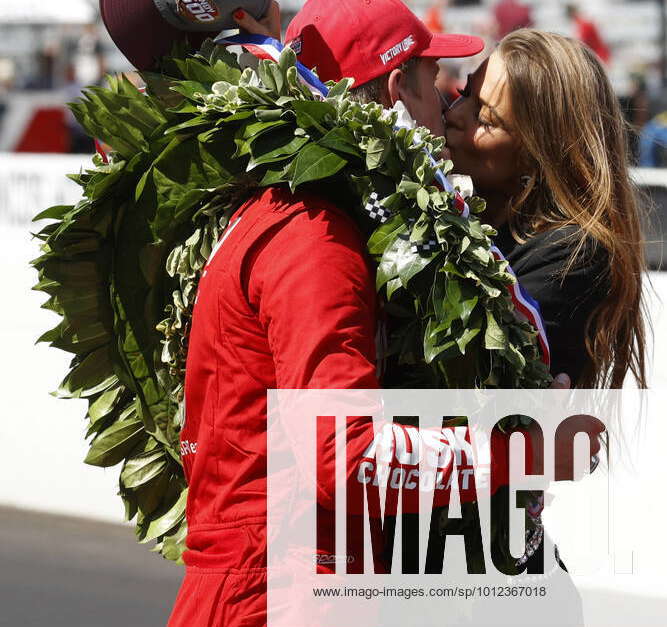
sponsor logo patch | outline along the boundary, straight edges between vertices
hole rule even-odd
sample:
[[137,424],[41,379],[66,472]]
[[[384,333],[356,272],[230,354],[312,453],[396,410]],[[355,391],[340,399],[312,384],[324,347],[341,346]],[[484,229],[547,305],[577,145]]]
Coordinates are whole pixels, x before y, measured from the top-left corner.
[[197,442],[190,442],[189,440],[185,440],[181,442],[180,447],[181,457],[185,457],[189,455],[195,455],[197,451]]
[[200,23],[207,23],[216,21],[220,16],[219,10],[214,3],[203,0],[177,0],[176,7],[179,15],[191,22]]
[[380,55],[381,60],[384,65],[388,64],[395,57],[411,49],[416,44],[413,34],[409,35],[403,40]]
[[302,49],[303,41],[301,36],[297,36],[296,38],[291,41],[288,45],[294,50],[295,54],[299,55],[302,51]]

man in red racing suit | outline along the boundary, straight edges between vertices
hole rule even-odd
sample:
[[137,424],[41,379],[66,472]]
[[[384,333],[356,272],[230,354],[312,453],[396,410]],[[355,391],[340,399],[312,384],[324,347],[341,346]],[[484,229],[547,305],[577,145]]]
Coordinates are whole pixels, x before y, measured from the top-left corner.
[[[365,255],[365,244],[355,224],[346,211],[312,195],[271,187],[255,195],[236,212],[202,275],[193,316],[186,372],[186,417],[181,436],[183,462],[188,483],[186,574],[169,623],[173,627],[199,626],[260,627],[266,624],[266,540],[267,388],[378,389],[375,360],[376,298],[374,274]],[[291,25],[287,37],[298,42],[299,59],[310,67],[317,65],[322,80],[354,76],[359,84],[378,79],[384,82],[388,107],[401,98],[418,122],[443,135],[441,103],[433,86],[439,56],[471,56],[484,48],[479,38],[431,34],[400,0],[341,0],[334,6],[324,0],[310,0]],[[416,56],[420,62],[411,69],[400,69],[404,62]],[[367,42],[366,46],[351,46],[354,39]],[[328,61],[317,62],[318,50]]]
[[263,625],[265,621],[266,551],[266,389],[323,389],[378,388],[375,372],[375,295],[373,274],[365,257],[363,240],[351,218],[338,208],[315,197],[270,187],[240,208],[231,221],[227,236],[211,257],[201,280],[190,335],[186,379],[186,419],[181,438],[183,461],[190,488],[187,512],[189,529],[186,555],[187,574],[171,618],[171,625]]

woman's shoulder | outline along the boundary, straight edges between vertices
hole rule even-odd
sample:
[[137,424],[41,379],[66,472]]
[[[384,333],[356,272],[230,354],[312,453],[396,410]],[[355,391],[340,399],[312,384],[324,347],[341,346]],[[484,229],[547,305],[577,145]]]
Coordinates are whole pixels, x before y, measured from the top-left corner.
[[528,236],[524,242],[517,242],[512,235],[508,225],[499,228],[496,244],[508,260],[517,274],[536,271],[540,269],[549,270],[550,274],[563,273],[567,268],[567,273],[595,277],[605,273],[609,264],[608,254],[604,246],[592,236],[585,233],[579,225],[567,224],[544,230]]
[[507,258],[523,289],[538,302],[551,349],[552,373],[565,372],[576,382],[589,358],[586,351],[584,332],[587,320],[598,305],[609,295],[609,263],[606,250],[591,237],[585,237],[582,229],[576,225],[564,225],[534,234],[523,243],[515,242],[507,228],[500,230],[497,245]]

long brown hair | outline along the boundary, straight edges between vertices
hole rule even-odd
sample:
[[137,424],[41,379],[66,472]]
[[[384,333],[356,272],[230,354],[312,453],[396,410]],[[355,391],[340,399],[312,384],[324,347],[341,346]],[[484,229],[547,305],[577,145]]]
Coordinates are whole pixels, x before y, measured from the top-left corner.
[[578,384],[582,387],[621,387],[627,371],[632,371],[639,387],[646,387],[644,304],[642,296],[642,278],[646,268],[643,238],[637,196],[629,176],[626,127],[618,102],[604,69],[595,54],[580,42],[559,35],[522,28],[508,35],[500,42],[498,50],[505,63],[513,116],[513,129],[524,150],[530,179],[520,196],[514,200],[509,222],[513,235],[518,238],[563,225],[579,225],[577,240],[563,274],[567,273],[588,244],[604,247],[609,263],[609,293],[592,312],[586,324],[586,347],[590,360]]

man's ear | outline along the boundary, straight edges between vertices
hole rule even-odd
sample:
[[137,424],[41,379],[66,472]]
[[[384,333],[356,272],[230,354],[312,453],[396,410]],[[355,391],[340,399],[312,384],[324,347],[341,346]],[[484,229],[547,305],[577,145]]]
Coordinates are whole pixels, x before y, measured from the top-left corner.
[[404,95],[405,89],[405,81],[406,79],[405,74],[401,69],[397,68],[389,73],[387,84],[388,93],[390,102],[390,106],[392,106],[399,100],[405,101]]

